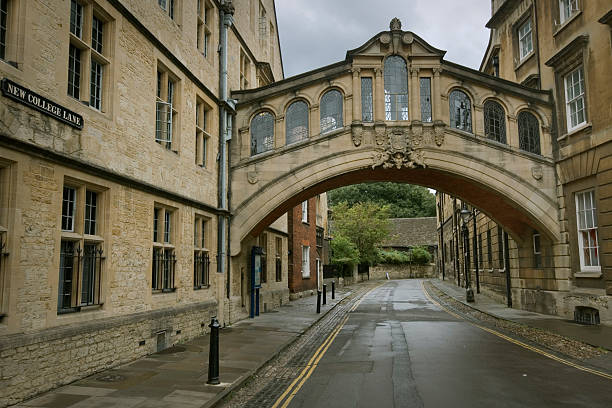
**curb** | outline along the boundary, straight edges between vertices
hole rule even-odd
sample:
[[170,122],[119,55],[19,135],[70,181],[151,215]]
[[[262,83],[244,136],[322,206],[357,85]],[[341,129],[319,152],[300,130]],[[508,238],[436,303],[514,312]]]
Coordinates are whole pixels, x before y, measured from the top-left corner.
[[535,326],[528,325],[528,324],[505,318],[490,312],[485,311],[474,306],[462,300],[456,298],[451,295],[437,285],[433,280],[429,280],[430,283],[439,290],[454,300],[472,309],[496,319],[524,326],[529,328],[538,330],[547,331],[556,335],[572,340],[580,342],[595,348],[599,348],[607,351],[612,353],[612,350],[607,348],[600,345],[595,345],[581,339],[566,336],[562,334]]
[[288,341],[267,359],[257,367],[252,369],[221,392],[217,394],[214,398],[208,401],[202,408],[212,408],[217,406],[221,402],[233,391],[239,388],[243,385],[271,361],[282,353],[299,339],[318,322],[322,319],[354,291],[351,290],[337,302],[325,312],[322,312],[318,318],[312,322],[312,324],[301,332],[294,338]]

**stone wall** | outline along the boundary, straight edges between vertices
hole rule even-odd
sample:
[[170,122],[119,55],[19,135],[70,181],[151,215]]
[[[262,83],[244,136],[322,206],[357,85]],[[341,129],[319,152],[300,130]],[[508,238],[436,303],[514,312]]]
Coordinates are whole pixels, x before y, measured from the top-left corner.
[[90,322],[42,330],[26,334],[17,334],[3,337],[0,341],[0,408],[13,404],[35,395],[109,368],[114,367],[209,332],[208,324],[217,311],[216,301],[208,301],[190,305],[103,319]]
[[388,271],[390,279],[426,278],[430,277],[434,277],[436,272],[434,264],[424,265],[402,265],[383,264],[371,267],[370,268],[370,280],[379,280],[386,279],[386,274]]

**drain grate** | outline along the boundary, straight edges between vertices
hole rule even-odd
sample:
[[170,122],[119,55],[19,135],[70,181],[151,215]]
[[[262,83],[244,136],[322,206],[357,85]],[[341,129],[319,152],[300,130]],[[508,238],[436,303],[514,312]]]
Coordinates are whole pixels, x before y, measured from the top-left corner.
[[113,373],[109,373],[100,376],[96,378],[97,381],[109,383],[125,381],[126,377],[122,375]]

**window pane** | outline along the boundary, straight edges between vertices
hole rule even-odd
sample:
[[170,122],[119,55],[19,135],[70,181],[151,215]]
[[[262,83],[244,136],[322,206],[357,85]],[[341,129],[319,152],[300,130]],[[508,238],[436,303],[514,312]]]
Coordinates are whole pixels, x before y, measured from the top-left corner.
[[396,55],[386,58],[384,66],[384,81],[385,103],[385,120],[408,120],[408,82],[406,62],[402,57]]
[[103,25],[102,21],[97,18],[98,17],[93,16],[92,25],[92,48],[99,53],[102,54],[103,40]]
[[171,227],[171,216],[170,212],[166,211],[165,213],[164,232],[164,242],[166,243],[170,243]]
[[294,143],[308,138],[308,105],[303,101],[297,101],[292,103],[287,110],[286,117],[286,144]]
[[8,8],[8,0],[0,0],[0,59],[6,59],[6,40],[7,30]]
[[373,100],[372,81],[372,77],[362,77],[361,80],[361,91],[362,113],[362,122],[373,122]]
[[471,114],[471,103],[467,95],[463,91],[455,90],[450,93],[449,100],[450,119],[451,127],[472,133]]
[[342,111],[343,107],[342,94],[336,90],[331,90],[326,92],[321,99],[320,108],[320,122],[321,134],[323,134],[343,127],[343,115]]
[[61,241],[60,254],[59,283],[58,281],[58,310],[72,308],[73,288],[73,279],[75,256],[75,243],[72,241]]
[[81,53],[79,49],[74,46],[75,45],[70,44],[69,49],[68,86],[68,95],[74,98],[79,99],[80,95],[80,84],[81,62]]
[[484,112],[485,134],[489,139],[502,143],[506,143],[505,113],[505,111],[501,105],[494,101],[490,100],[485,102],[484,107]]
[[74,0],[71,0],[70,26],[70,32],[79,38],[82,38],[82,25],[83,9],[81,4]]
[[96,231],[97,193],[87,190],[86,193],[85,218],[85,234],[95,235]]
[[101,108],[102,89],[103,67],[99,63],[92,59],[91,63],[90,92],[90,105],[96,109],[100,110]]
[[539,122],[535,116],[529,112],[524,111],[519,113],[518,118],[519,144],[519,148],[525,151],[537,154],[541,154],[540,145]]
[[421,122],[432,122],[431,94],[431,82],[430,78],[420,78],[420,92],[421,114]]
[[260,153],[274,149],[274,118],[269,112],[261,112],[254,117],[251,121],[251,155],[259,154]]
[[63,190],[62,215],[62,230],[69,231],[74,231],[75,199],[76,201],[76,189],[69,187],[64,187]]

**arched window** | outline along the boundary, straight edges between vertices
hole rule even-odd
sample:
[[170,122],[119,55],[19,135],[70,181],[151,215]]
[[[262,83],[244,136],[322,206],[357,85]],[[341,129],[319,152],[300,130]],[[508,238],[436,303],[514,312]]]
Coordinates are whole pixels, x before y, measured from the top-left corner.
[[385,120],[408,120],[408,83],[406,62],[402,57],[396,55],[388,57],[385,61],[384,70],[385,113]]
[[450,126],[457,129],[472,133],[472,123],[471,103],[469,97],[463,92],[458,90],[454,90],[450,93],[449,98]]
[[535,116],[532,113],[525,111],[519,113],[517,121],[518,122],[519,144],[519,149],[536,154],[541,154],[540,145],[539,126],[539,122]]
[[285,115],[286,129],[286,144],[288,145],[308,138],[308,105],[303,101],[296,101],[291,104],[287,110]]
[[251,155],[255,155],[273,149],[274,147],[274,117],[268,112],[259,112],[251,121]]
[[484,120],[485,134],[487,138],[502,143],[506,144],[505,112],[502,106],[497,102],[490,100],[484,103]]
[[321,99],[320,106],[320,120],[321,134],[329,132],[343,127],[343,115],[342,111],[343,107],[342,94],[337,90],[331,90],[326,92]]

